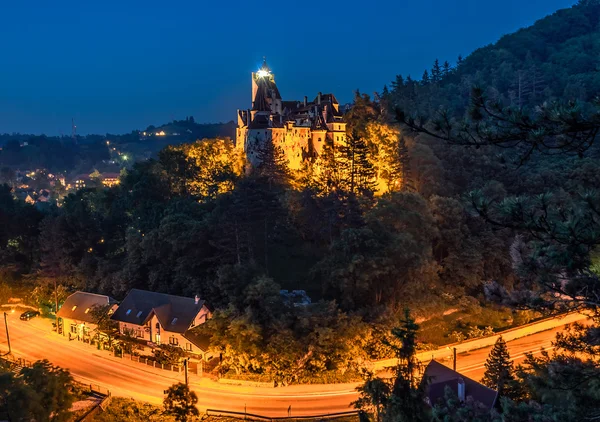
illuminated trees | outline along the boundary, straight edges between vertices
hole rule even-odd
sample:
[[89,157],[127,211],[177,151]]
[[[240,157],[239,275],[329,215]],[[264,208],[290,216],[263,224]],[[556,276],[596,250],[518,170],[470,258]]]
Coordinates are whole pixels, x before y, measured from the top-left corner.
[[419,363],[416,359],[416,338],[419,327],[406,309],[403,317],[400,321],[400,325],[392,329],[391,333],[394,341],[389,344],[398,360],[398,364],[394,368],[394,377],[389,385],[387,381],[369,375],[365,384],[357,389],[360,393],[360,397],[353,405],[362,412],[375,411],[376,421],[391,422],[407,422],[428,420],[426,407],[424,401],[424,389],[427,383],[421,383],[417,376]]
[[500,336],[490,352],[485,364],[486,370],[482,382],[485,385],[498,391],[499,396],[504,397],[512,397],[512,388],[515,381],[513,365],[505,342],[501,336]]
[[163,404],[167,413],[175,416],[176,421],[180,422],[184,422],[188,421],[190,417],[196,417],[200,415],[198,408],[196,407],[198,400],[196,393],[191,391],[187,385],[182,383],[172,385],[168,390],[164,391],[166,395],[163,401]]

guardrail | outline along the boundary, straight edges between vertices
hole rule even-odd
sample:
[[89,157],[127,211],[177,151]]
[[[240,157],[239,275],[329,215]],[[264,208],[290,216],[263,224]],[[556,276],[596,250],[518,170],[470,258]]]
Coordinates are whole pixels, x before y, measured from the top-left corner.
[[[417,353],[417,359],[422,362],[427,362],[434,359],[442,359],[451,357],[455,348],[458,353],[466,352],[494,345],[494,344],[501,335],[506,342],[510,341],[579,321],[589,318],[589,316],[581,313],[570,313],[544,319],[521,326],[513,328],[487,336],[442,346],[434,350],[421,352]],[[374,371],[381,370],[397,365],[397,359],[392,358],[372,362]]]
[[246,420],[267,421],[298,420],[305,420],[318,419],[323,420],[332,419],[336,419],[344,417],[359,416],[359,411],[350,411],[319,415],[292,416],[282,417],[270,417],[244,412],[238,412],[215,409],[206,409],[206,416],[218,416],[216,417],[225,416]]

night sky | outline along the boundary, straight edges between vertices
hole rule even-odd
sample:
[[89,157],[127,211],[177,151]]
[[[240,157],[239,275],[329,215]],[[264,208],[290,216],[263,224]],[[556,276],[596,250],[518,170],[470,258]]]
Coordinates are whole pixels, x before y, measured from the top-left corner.
[[577,0],[463,0],[279,1],[136,1],[132,0],[104,1],[33,0],[29,1],[3,1],[0,10],[3,19],[0,28],[0,132],[71,134],[71,117],[75,118],[79,133],[121,133],[193,115],[198,123],[234,120],[236,108],[248,108],[250,100],[250,74],[266,56],[284,99],[313,98],[318,91],[334,92],[341,102],[349,102],[355,89],[370,93],[378,91],[398,73],[419,78],[436,57],[453,63],[459,54],[464,55],[559,9],[573,5]]

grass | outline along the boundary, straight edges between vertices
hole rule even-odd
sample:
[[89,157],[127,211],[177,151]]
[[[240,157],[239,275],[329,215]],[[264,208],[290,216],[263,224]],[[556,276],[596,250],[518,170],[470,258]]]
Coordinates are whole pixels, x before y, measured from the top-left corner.
[[488,327],[492,327],[495,332],[501,331],[522,325],[541,318],[541,315],[528,311],[516,311],[506,308],[492,306],[486,307],[480,307],[474,306],[472,309],[460,310],[451,314],[438,316],[425,321],[420,324],[419,339],[423,343],[441,346],[456,342],[456,338],[451,337],[452,332],[459,332],[468,338],[468,332],[474,327],[481,329]]

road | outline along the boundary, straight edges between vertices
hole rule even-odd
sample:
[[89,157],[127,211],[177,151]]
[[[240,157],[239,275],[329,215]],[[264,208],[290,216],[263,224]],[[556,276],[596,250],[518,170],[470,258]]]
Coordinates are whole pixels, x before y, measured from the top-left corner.
[[[99,386],[110,391],[115,396],[129,397],[154,404],[162,404],[164,390],[174,383],[184,381],[184,374],[157,369],[126,359],[116,358],[106,351],[101,351],[89,345],[68,339],[51,331],[51,320],[39,318],[28,321],[20,321],[17,313],[7,315],[12,350],[14,355],[31,361],[47,359],[54,364],[69,369],[78,381]],[[357,396],[354,384],[322,385],[301,385],[275,388],[263,388],[223,385],[209,379],[190,374],[190,386],[198,394],[200,410],[208,408],[252,413],[270,416],[287,416],[288,406],[292,406],[292,415],[317,415],[352,410],[349,405]],[[508,342],[508,349],[514,361],[518,363],[522,361],[525,353],[539,353],[540,348],[550,349],[555,335],[562,327]],[[485,369],[483,365],[491,348],[486,348],[459,354],[457,360],[457,370],[473,380],[480,380]],[[6,333],[3,326],[0,330],[0,350],[7,351]],[[451,368],[452,360],[442,362]]]
[[[115,396],[129,397],[154,404],[161,404],[164,396],[163,391],[173,384],[179,382],[184,382],[184,374],[156,369],[127,359],[115,358],[108,352],[77,341],[71,341],[51,330],[51,319],[35,318],[29,321],[20,321],[17,313],[8,313],[8,325],[12,352],[17,357],[33,361],[41,359],[47,359],[54,364],[68,369],[78,381],[99,386],[110,391]],[[190,374],[190,387],[198,394],[200,410],[208,408],[252,413],[271,416],[288,416],[288,406],[292,406],[292,415],[316,415],[353,410],[348,405],[357,398],[354,384],[345,384],[325,386],[311,385],[293,386],[277,388],[262,388],[224,385],[211,380]],[[4,327],[0,325],[0,350],[4,353],[8,350]]]

